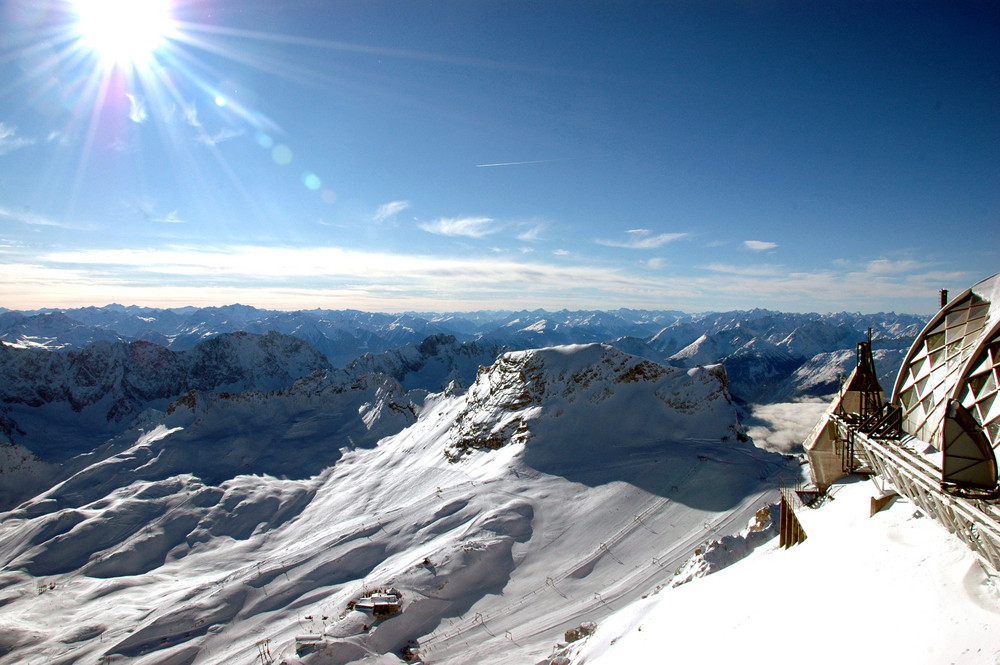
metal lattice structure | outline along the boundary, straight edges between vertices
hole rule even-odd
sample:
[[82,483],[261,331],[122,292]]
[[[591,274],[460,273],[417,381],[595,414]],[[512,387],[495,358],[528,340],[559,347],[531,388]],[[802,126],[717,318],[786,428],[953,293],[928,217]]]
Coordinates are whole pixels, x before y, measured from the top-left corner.
[[875,372],[871,360],[870,341],[859,343],[857,366],[805,443],[814,483],[822,491],[845,473],[876,474],[967,544],[986,565],[1000,573],[1000,485],[997,459],[1000,442],[1000,272],[965,291],[951,303],[945,303],[912,344],[895,383],[891,401],[885,404],[873,397]]
[[903,363],[894,388],[892,401],[902,408],[904,431],[922,440],[937,443],[950,399],[957,399],[976,416],[980,424],[987,432],[994,450],[1000,443],[1000,404],[997,400],[998,362],[1000,355],[1000,273],[972,287],[937,313],[917,338]]

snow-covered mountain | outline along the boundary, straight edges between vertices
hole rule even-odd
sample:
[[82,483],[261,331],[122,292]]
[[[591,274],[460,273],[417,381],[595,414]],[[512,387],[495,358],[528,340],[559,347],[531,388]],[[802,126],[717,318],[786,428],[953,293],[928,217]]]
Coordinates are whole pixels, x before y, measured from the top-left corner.
[[48,462],[61,463],[120,432],[140,412],[148,408],[165,408],[172,400],[192,390],[239,393],[248,390],[270,391],[290,385],[297,378],[333,369],[324,356],[298,338],[271,332],[260,336],[239,332],[214,336],[189,351],[175,352],[150,342],[95,342],[79,350],[57,352],[36,348],[14,348],[0,343],[0,435],[10,443],[23,445]]
[[475,379],[481,367],[489,367],[507,349],[503,346],[473,342],[462,343],[452,335],[430,335],[418,344],[410,344],[379,354],[367,353],[350,363],[346,369],[352,376],[376,373],[386,374],[394,378],[407,390],[421,390],[429,392],[440,392],[452,385],[452,390],[464,391]]
[[[141,664],[276,662],[309,664],[361,662],[508,663],[542,663],[568,630],[602,619],[667,582],[705,541],[739,531],[776,499],[777,486],[797,481],[798,462],[755,448],[744,436],[720,366],[674,369],[598,344],[512,352],[481,371],[466,393],[437,393],[414,405],[390,376],[368,374],[345,381],[343,372],[315,372],[274,393],[190,391],[163,410],[146,410],[126,430],[76,460],[74,473],[0,517],[0,664],[31,662],[64,663],[125,659]],[[362,598],[380,590],[398,605],[383,615],[363,610]]]
[[[365,366],[392,374],[410,388],[416,387],[419,374],[405,369],[414,363],[414,350],[430,337],[453,336],[459,343],[478,344],[470,351],[456,351],[455,363],[459,356],[491,355],[493,349],[521,350],[568,344],[605,342],[654,361],[691,367],[719,362],[727,366],[731,392],[740,403],[757,404],[835,392],[840,374],[850,369],[846,354],[872,330],[875,351],[890,352],[879,366],[886,389],[892,385],[898,361],[925,322],[927,317],[889,313],[865,315],[855,313],[803,314],[757,310],[689,315],[671,311],[535,311],[432,314],[408,313],[396,315],[363,312],[321,310],[278,312],[237,305],[222,307],[160,310],[113,305],[56,312],[6,312],[0,315],[0,340],[14,346],[77,349],[98,340],[152,341],[174,350],[187,350],[216,335],[237,331],[260,333],[274,331],[301,338],[323,354],[335,367]],[[472,378],[466,368],[456,371],[466,381]],[[431,381],[423,389],[438,390],[438,381]]]
[[97,341],[119,341],[122,335],[109,328],[87,325],[61,312],[52,312],[30,315],[8,310],[0,315],[0,340],[25,348],[61,349],[66,348],[80,348]]
[[[891,314],[862,315],[845,313],[825,316],[781,313],[756,310],[735,317],[730,313],[706,317],[701,323],[705,331],[698,338],[666,357],[667,362],[687,367],[714,362],[725,364],[729,375],[731,392],[739,400],[749,403],[765,403],[792,399],[803,396],[828,395],[836,391],[841,377],[849,373],[856,361],[856,343],[865,340],[870,329],[883,388],[890,392],[901,360],[926,321],[921,317]],[[678,346],[695,328],[690,321],[683,321],[659,332],[649,343],[652,348],[665,353]]]

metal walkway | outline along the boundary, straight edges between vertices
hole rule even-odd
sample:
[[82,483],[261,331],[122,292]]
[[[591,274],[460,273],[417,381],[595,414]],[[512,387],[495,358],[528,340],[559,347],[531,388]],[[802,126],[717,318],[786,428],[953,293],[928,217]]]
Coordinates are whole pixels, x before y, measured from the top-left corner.
[[831,414],[830,421],[837,427],[838,437],[843,444],[845,471],[877,474],[893,485],[897,492],[910,500],[929,516],[937,520],[958,537],[995,573],[1000,573],[1000,510],[990,502],[951,495],[941,489],[942,470],[926,458],[906,446],[909,441],[919,441],[907,435],[895,440],[875,438],[859,430],[841,416]]

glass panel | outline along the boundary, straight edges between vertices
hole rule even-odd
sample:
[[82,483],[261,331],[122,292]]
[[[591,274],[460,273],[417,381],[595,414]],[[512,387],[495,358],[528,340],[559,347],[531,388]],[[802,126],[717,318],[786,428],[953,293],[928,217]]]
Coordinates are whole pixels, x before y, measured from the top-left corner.
[[941,347],[944,345],[945,337],[944,331],[943,330],[930,334],[927,338],[927,348],[932,351]]

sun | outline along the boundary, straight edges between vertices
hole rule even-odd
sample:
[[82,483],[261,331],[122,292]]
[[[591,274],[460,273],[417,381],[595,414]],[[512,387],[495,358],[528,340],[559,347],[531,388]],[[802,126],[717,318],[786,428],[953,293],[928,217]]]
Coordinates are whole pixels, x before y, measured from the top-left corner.
[[148,60],[165,39],[171,29],[170,0],[73,0],[77,18],[77,29],[82,45],[97,54],[101,59],[116,64],[127,64],[136,65]]

